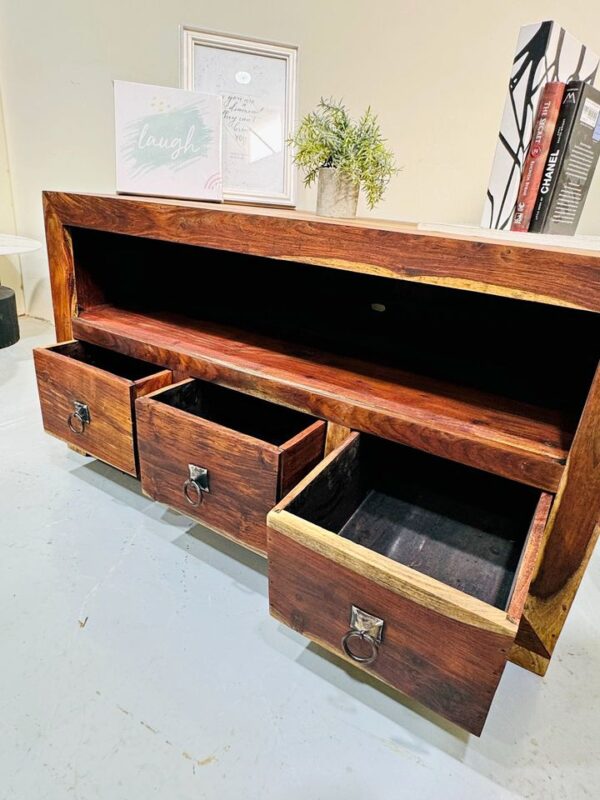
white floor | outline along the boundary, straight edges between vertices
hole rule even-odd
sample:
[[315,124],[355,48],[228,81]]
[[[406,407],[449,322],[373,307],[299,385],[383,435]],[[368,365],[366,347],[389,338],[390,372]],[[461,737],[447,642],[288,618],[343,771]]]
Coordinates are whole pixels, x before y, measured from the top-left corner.
[[0,353],[0,797],[7,800],[139,800],[155,797],[173,800],[354,800],[502,798],[574,798],[600,797],[600,554],[593,559],[545,680],[508,665],[481,740],[470,737],[425,710],[371,682],[268,617],[265,562],[142,496],[137,482],[97,462],[79,456],[42,432],[30,348],[54,340],[49,324],[22,319],[22,342]]

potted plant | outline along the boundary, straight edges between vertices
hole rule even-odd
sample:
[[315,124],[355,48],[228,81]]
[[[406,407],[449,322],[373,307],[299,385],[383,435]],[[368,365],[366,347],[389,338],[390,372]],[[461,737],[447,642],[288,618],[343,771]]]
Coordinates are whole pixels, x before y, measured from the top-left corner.
[[308,187],[318,178],[317,215],[343,217],[355,217],[360,188],[365,193],[368,206],[372,209],[381,199],[392,175],[396,173],[393,154],[387,147],[381,133],[377,118],[369,107],[357,122],[351,119],[346,108],[341,101],[321,99],[316,110],[306,115],[289,143],[295,147],[295,163],[305,172],[304,183]]

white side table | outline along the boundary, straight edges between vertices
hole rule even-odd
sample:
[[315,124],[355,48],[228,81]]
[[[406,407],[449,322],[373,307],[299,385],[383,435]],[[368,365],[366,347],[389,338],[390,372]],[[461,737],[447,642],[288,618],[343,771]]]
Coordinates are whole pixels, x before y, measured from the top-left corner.
[[[18,322],[15,293],[13,289],[0,285],[0,348],[5,348],[17,342],[20,336]],[[37,250],[41,245],[35,240],[8,234],[0,234],[0,256],[17,255]]]

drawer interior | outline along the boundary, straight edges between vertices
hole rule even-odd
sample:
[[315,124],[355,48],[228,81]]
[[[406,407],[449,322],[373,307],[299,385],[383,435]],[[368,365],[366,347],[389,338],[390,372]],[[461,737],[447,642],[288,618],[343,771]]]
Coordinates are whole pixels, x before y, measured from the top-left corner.
[[303,431],[315,421],[311,416],[213,383],[197,380],[192,380],[175,386],[154,396],[154,400],[218,424],[225,427],[279,447]]
[[356,447],[344,449],[337,460],[319,474],[285,507],[288,512],[460,590],[502,610],[507,608],[521,557],[540,496],[539,490],[377,438],[361,435]]
[[85,364],[96,367],[110,373],[131,381],[136,381],[157,373],[158,369],[156,365],[81,341],[74,341],[60,344],[51,348],[52,352],[58,353]]

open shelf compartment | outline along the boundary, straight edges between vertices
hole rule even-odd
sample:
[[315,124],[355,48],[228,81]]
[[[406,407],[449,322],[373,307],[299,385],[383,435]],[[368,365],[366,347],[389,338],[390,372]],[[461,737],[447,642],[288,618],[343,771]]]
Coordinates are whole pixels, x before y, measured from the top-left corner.
[[[212,381],[372,434],[551,491],[557,489],[595,366],[591,343],[599,322],[587,313],[365,275],[101,232],[73,229],[78,314],[73,321],[74,337],[168,366],[180,374]],[[531,341],[531,325],[538,326],[546,345]],[[170,281],[160,280],[167,264]]]

